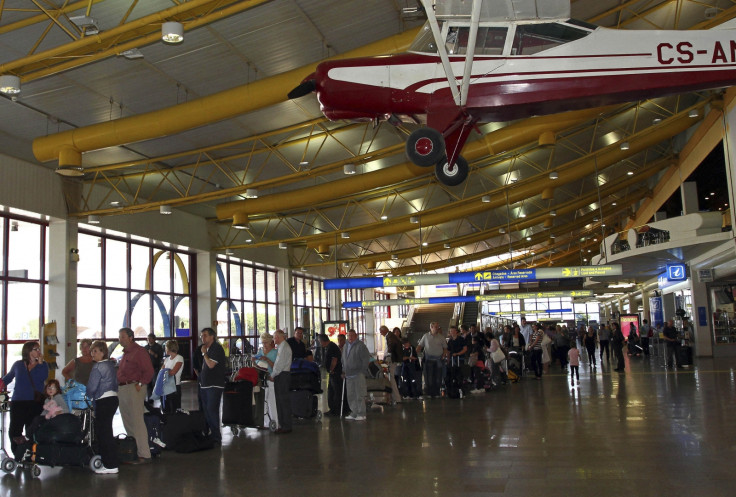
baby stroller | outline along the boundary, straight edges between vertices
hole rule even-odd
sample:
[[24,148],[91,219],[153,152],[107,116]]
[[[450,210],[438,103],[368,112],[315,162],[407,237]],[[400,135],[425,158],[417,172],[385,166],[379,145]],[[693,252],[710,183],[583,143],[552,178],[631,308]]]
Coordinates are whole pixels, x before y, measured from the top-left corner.
[[510,349],[508,353],[507,362],[507,369],[508,379],[513,383],[517,382],[521,379],[523,370],[523,356],[522,352],[518,349]]
[[60,414],[49,420],[40,427],[33,436],[33,440],[17,445],[14,454],[14,459],[4,459],[2,463],[2,469],[9,473],[15,471],[16,467],[30,468],[33,476],[38,477],[41,473],[40,466],[75,466],[88,467],[93,470],[101,468],[103,464],[100,456],[95,454],[91,445],[91,431],[92,423],[90,422],[86,431],[84,427],[84,423],[81,417],[71,413]]

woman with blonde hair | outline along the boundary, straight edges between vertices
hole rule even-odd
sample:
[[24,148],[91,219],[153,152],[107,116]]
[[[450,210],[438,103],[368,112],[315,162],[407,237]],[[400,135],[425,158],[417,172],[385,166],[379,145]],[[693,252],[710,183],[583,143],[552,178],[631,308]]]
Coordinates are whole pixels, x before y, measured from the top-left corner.
[[179,346],[177,340],[168,340],[165,345],[167,356],[163,367],[170,370],[168,375],[175,376],[176,392],[166,396],[164,403],[166,413],[172,413],[181,408],[181,378],[183,369],[184,361],[183,357],[178,352]]

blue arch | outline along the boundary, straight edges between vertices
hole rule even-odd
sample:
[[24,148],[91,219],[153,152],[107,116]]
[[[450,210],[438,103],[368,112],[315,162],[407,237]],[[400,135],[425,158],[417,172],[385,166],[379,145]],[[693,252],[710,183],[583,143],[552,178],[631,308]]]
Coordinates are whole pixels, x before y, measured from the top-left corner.
[[[164,329],[164,337],[171,337],[171,328],[169,315],[161,299],[156,295],[152,295],[153,299],[157,306],[162,317]],[[131,299],[128,312],[124,318],[123,323],[123,327],[130,327],[131,316],[136,305],[140,298],[146,294],[144,293],[139,293]]]

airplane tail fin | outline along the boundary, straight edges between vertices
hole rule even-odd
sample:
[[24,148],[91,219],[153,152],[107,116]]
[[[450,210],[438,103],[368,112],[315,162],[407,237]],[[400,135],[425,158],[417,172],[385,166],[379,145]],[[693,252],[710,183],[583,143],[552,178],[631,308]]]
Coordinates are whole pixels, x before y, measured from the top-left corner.
[[719,25],[711,29],[721,30],[728,29],[736,29],[736,18],[734,18]]

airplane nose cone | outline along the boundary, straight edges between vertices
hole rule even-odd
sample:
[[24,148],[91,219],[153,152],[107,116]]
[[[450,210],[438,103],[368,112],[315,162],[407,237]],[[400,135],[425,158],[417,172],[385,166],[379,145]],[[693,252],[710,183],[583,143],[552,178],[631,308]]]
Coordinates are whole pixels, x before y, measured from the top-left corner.
[[306,79],[299,85],[290,91],[287,95],[289,99],[294,99],[299,98],[315,91],[316,89],[316,79],[310,78],[311,79]]

